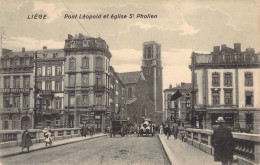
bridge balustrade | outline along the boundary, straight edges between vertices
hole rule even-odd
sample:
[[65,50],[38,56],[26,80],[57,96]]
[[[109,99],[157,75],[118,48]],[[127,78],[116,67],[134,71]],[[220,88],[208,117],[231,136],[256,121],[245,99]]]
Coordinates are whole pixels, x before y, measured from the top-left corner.
[[[238,160],[239,164],[248,165],[253,165],[260,164],[260,134],[254,134],[242,133],[232,132],[235,143],[235,150],[234,152],[235,156]],[[196,147],[203,151],[212,155],[214,155],[214,149],[211,145],[211,137],[213,133],[213,131],[211,130],[199,129],[186,128],[187,136],[187,143]]]
[[[5,148],[14,147],[20,145],[22,138],[22,136],[23,130],[0,130],[0,148]],[[52,139],[55,140],[59,140],[76,137],[80,136],[80,128],[63,128],[59,129],[51,129]],[[32,142],[34,143],[38,143],[43,142],[44,138],[42,130],[38,129],[28,129],[29,133],[32,138]]]

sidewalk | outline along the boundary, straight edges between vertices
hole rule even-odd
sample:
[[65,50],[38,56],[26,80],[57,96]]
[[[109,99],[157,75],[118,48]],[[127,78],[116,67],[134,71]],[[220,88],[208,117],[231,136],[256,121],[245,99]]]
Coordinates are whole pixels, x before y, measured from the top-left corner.
[[[106,134],[104,134],[100,133],[102,134],[97,134],[93,136],[82,137],[68,138],[70,139],[57,140],[53,141],[52,147],[55,147],[67,144],[73,143],[90,139],[106,136]],[[18,146],[15,147],[7,148],[0,149],[0,158],[6,157],[13,156],[21,154],[27,153],[27,148],[24,149],[24,152],[22,152],[22,148]],[[28,152],[32,152],[34,151],[46,149],[51,148],[48,146],[46,147],[44,142],[40,143],[38,143],[32,144],[34,145],[30,147],[30,151]]]
[[158,136],[170,160],[173,165],[191,165],[195,164],[204,165],[221,165],[221,162],[214,162],[214,157],[211,155],[204,152],[185,142],[181,142],[181,140],[179,139],[175,140],[173,136],[170,136],[169,140],[167,140],[167,137],[163,134]]

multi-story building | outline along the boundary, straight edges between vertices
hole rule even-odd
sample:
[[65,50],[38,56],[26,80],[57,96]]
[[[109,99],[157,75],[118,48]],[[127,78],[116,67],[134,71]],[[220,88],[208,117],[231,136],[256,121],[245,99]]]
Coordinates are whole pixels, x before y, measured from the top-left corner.
[[38,122],[36,128],[40,128],[49,126],[52,128],[56,128],[67,127],[67,123],[68,119],[64,117],[64,66],[65,60],[64,53],[62,49],[48,49],[45,45],[42,50],[37,50],[37,67],[36,71],[37,73],[36,78],[37,82],[37,86],[40,90],[36,103],[38,117]]
[[14,52],[9,50],[3,49],[0,59],[0,110],[1,120],[0,125],[0,129],[28,129],[34,127],[34,119],[33,115],[34,105],[34,96],[33,92],[34,84],[34,53],[36,52],[30,51],[26,51],[23,47],[21,52]]
[[[164,108],[164,121],[169,121],[178,122],[178,124],[183,126],[186,124],[190,124],[191,118],[191,83],[186,83],[182,82],[181,84],[176,86],[177,87],[172,87],[172,85],[169,85],[169,88],[164,90]],[[181,94],[178,99],[174,100],[171,101],[171,97],[179,90]]]
[[143,57],[142,62],[141,71],[118,73],[119,77],[126,86],[126,94],[127,98],[126,102],[128,116],[132,122],[139,123],[143,121],[142,117],[143,118],[150,118],[157,124],[162,123],[163,112],[162,88],[162,76],[161,53],[161,45],[153,41],[143,43]]
[[110,59],[112,56],[106,43],[103,39],[90,37],[80,34],[75,36],[69,35],[65,42],[64,52],[65,56],[65,64],[64,71],[65,69],[64,90],[64,101],[65,111],[67,110],[68,115],[69,127],[78,127],[80,123],[86,122],[95,125],[96,130],[99,131],[103,129],[105,124],[105,121],[107,117],[107,113],[109,110],[109,67]]
[[110,74],[110,90],[109,94],[110,98],[110,104],[111,118],[120,119],[127,119],[126,103],[125,90],[125,85],[118,76],[118,74],[117,74],[112,66],[111,65],[109,70]]
[[240,125],[241,128],[249,127],[254,130],[258,129],[260,125],[260,104],[259,100],[260,90],[260,70],[259,55],[255,53],[254,49],[250,48],[246,49],[243,53],[241,50],[241,44],[235,42],[234,49],[230,48],[225,45],[217,46],[213,47],[213,51],[209,54],[204,54],[192,53],[192,63],[190,67],[192,74],[195,92],[194,96],[195,110],[198,116],[199,120],[202,124],[204,128],[211,128],[219,116],[223,116],[227,123],[231,126],[236,126]]

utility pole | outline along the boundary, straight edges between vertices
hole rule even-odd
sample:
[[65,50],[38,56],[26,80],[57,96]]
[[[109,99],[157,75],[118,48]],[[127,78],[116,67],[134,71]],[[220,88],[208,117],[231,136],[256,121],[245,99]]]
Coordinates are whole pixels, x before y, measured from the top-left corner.
[[34,58],[35,58],[34,60],[35,64],[34,69],[35,67],[35,72],[34,79],[35,77],[34,82],[34,128],[35,128],[38,122],[37,108],[36,110],[37,106],[36,107],[37,100],[37,96],[39,92],[38,88],[37,87],[37,57],[38,59],[37,54],[37,52],[34,53]]
[[1,49],[0,52],[0,58],[2,55],[2,49],[3,39],[7,39],[5,37],[6,33],[5,28],[6,30],[6,27],[2,27],[1,25],[0,29],[1,27],[1,35],[0,48]]
[[191,126],[194,127],[194,113],[195,109],[194,108],[196,92],[195,91],[195,65],[194,67],[195,61],[195,57],[194,59],[195,54],[196,53],[192,52],[192,58],[191,56],[192,60],[192,67],[191,65],[192,71],[192,101],[191,116]]

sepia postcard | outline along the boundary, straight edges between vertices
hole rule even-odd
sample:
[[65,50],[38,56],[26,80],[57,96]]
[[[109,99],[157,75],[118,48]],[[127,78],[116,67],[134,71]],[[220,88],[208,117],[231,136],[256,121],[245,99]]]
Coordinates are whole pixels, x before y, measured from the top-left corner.
[[73,1],[65,0],[0,0],[0,30],[1,34],[0,73],[0,164],[6,165],[19,164],[84,164],[88,165],[103,164],[120,164],[147,165],[156,164],[191,165],[195,164],[206,165],[228,164],[259,165],[260,161],[260,0],[254,0],[142,0],[96,0],[77,0]]

